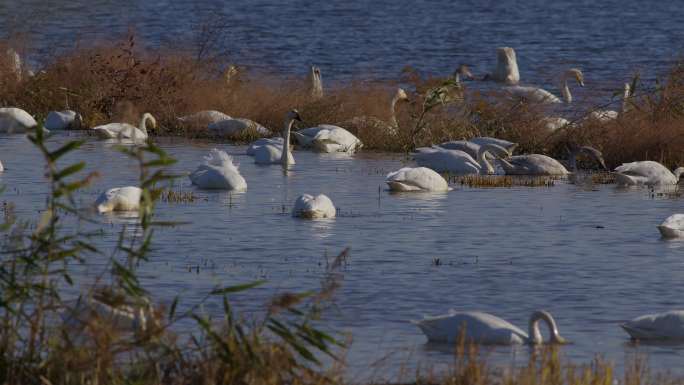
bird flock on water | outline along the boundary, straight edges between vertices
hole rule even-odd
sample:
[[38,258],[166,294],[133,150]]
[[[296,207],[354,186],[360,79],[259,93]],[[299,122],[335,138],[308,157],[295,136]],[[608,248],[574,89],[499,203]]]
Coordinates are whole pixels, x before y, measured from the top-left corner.
[[[578,171],[577,156],[585,155],[595,161],[600,168],[607,169],[601,152],[587,145],[570,149],[567,164],[542,154],[512,155],[518,144],[501,139],[489,137],[478,137],[467,140],[458,140],[415,149],[412,155],[417,167],[404,167],[387,175],[386,180],[389,190],[399,192],[449,192],[451,188],[441,173],[460,175],[476,174],[571,176]],[[399,87],[391,100],[389,121],[367,116],[354,117],[348,122],[325,124],[296,130],[294,124],[303,120],[296,109],[288,111],[280,137],[260,138],[249,145],[247,153],[259,165],[281,165],[285,170],[296,163],[290,145],[293,136],[298,148],[327,153],[354,153],[363,147],[361,140],[341,126],[362,123],[390,132],[396,132],[398,126],[395,110],[398,103],[409,99],[406,91]],[[542,310],[533,312],[529,319],[527,332],[499,317],[483,312],[450,310],[448,314],[412,321],[425,335],[429,341],[453,343],[461,336],[474,343],[489,344],[541,344],[543,340],[539,325],[543,321],[549,329],[549,343],[561,344],[567,342],[559,333],[557,324],[549,312]],[[578,68],[567,69],[560,76],[560,96],[538,87],[521,85],[516,55],[512,47],[499,47],[497,51],[497,64],[494,70],[481,79],[502,84],[502,90],[512,97],[537,103],[550,104],[572,103],[569,80],[584,88],[584,75]],[[199,188],[244,191],[248,184],[229,154],[213,148],[201,164],[189,175],[190,181]],[[16,107],[2,107],[0,111],[0,133],[21,133],[36,129],[46,131],[83,129],[83,118],[77,111],[50,111],[41,127],[28,112]],[[640,316],[621,325],[631,338],[649,340],[684,340],[684,309]],[[618,166],[614,171],[617,184],[624,186],[653,186],[678,185],[684,166],[672,171],[656,161],[636,161]],[[182,123],[204,122],[209,131],[226,136],[238,135],[249,130],[262,136],[271,136],[271,131],[257,122],[243,118],[234,118],[220,111],[208,110],[177,118]],[[78,304],[74,314],[92,312],[115,319],[123,329],[144,329],[152,307],[114,307],[92,298]],[[139,143],[148,140],[148,127],[156,127],[156,119],[149,113],[144,113],[138,126],[115,122],[91,128],[99,138]],[[133,185],[108,189],[97,198],[94,208],[101,213],[138,210],[142,191]],[[329,196],[304,194],[295,199],[292,216],[310,219],[330,219],[336,217],[336,209]],[[673,214],[657,227],[663,238],[684,238],[684,214]],[[595,110],[586,118],[604,121],[615,119],[628,108],[625,101],[631,94],[630,84],[625,84],[621,111]],[[323,94],[320,68],[313,66],[309,74],[311,98],[321,98]],[[554,130],[571,124],[567,119],[557,116],[545,117],[546,128]],[[455,72],[455,80],[474,77],[465,65]],[[10,53],[17,64],[21,69],[21,60],[16,53]],[[236,69],[231,65],[226,76],[235,75]],[[0,172],[6,171],[0,161]]]

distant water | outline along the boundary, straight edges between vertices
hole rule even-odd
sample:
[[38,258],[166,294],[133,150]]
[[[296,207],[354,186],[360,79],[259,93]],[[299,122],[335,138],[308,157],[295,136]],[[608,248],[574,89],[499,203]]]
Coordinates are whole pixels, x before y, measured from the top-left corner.
[[57,48],[71,47],[77,40],[87,42],[123,34],[131,27],[150,44],[172,46],[190,39],[196,26],[210,20],[225,20],[226,33],[222,44],[238,62],[258,69],[289,74],[304,74],[307,65],[314,63],[322,67],[324,79],[345,80],[352,76],[363,78],[397,78],[402,68],[409,65],[431,74],[450,74],[458,63],[469,63],[480,73],[491,68],[495,62],[494,47],[506,45],[516,48],[523,82],[545,84],[564,67],[577,66],[585,71],[587,87],[615,89],[635,71],[641,71],[646,80],[665,70],[670,62],[681,54],[684,46],[684,9],[679,2],[645,2],[637,0],[520,1],[380,0],[373,1],[357,0],[322,2],[299,0],[287,1],[265,0],[206,0],[184,1],[158,0],[72,0],[67,2],[50,0],[5,0],[0,3],[0,31],[26,31],[33,49],[39,52],[34,61],[49,55]]
[[[257,166],[244,152],[246,147],[173,140],[160,143],[178,162],[173,171],[180,174],[192,171],[213,146],[233,154],[249,186],[245,193],[196,190],[185,176],[177,180],[177,190],[193,191],[198,199],[193,203],[158,203],[158,220],[190,222],[184,225],[156,230],[150,261],[140,265],[141,278],[155,299],[169,304],[176,295],[181,295],[181,309],[196,303],[212,288],[266,279],[266,286],[230,297],[238,309],[249,312],[263,310],[271,295],[288,290],[299,291],[317,289],[325,273],[325,261],[349,246],[352,253],[334,307],[325,312],[325,327],[349,333],[353,338],[348,357],[351,377],[398,372],[403,365],[449,363],[452,358],[449,347],[426,345],[424,336],[409,320],[447,312],[449,308],[490,311],[525,329],[531,311],[546,308],[556,317],[562,336],[573,342],[561,351],[576,362],[588,362],[599,353],[620,365],[637,351],[647,354],[653,369],[671,369],[682,375],[683,345],[632,345],[618,323],[649,312],[684,308],[684,242],[662,240],[655,226],[668,216],[682,210],[684,199],[655,196],[646,189],[617,189],[613,184],[586,188],[559,181],[554,187],[473,189],[458,187],[446,194],[390,194],[385,190],[384,175],[405,165],[403,157],[363,153],[351,156],[295,151],[296,164],[286,177],[279,166]],[[21,219],[35,219],[44,204],[46,191],[42,160],[24,136],[0,136],[0,157],[7,170],[0,174],[0,185],[7,186],[0,199],[14,204]],[[87,144],[69,160],[82,160],[103,175],[77,197],[82,207],[89,207],[104,189],[137,183],[135,164],[103,142],[87,138]],[[308,221],[290,217],[293,201],[302,193],[327,194],[341,211],[336,220]],[[114,215],[97,216],[103,235],[92,239],[104,251],[112,250],[124,225],[134,225],[135,219]],[[521,363],[528,358],[529,347],[497,347],[483,350],[493,363],[507,365],[514,359]],[[88,282],[105,268],[103,257],[92,256],[79,270],[79,282]],[[208,313],[221,314],[220,300],[213,300],[204,307]],[[57,146],[68,138],[56,136],[50,145]],[[184,331],[197,330],[188,322],[179,326]],[[438,267],[432,263],[436,257],[442,262]]]

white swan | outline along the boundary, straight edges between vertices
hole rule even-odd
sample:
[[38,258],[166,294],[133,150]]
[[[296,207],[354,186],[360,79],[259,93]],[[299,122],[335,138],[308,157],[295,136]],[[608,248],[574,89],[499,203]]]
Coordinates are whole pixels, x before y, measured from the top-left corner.
[[0,172],[3,172],[4,171],[4,167],[1,161],[0,162]]
[[0,109],[0,133],[4,133],[25,132],[34,128],[37,127],[37,122],[29,113],[21,109],[13,107],[4,107]]
[[321,125],[293,132],[295,138],[301,147],[312,147],[320,152],[329,153],[338,152],[353,153],[362,147],[362,143],[359,139],[344,128],[332,125],[322,124]]
[[408,101],[409,99],[407,93],[402,88],[398,88],[393,97],[390,104],[390,118],[388,122],[373,116],[358,116],[343,122],[335,124],[338,126],[345,127],[354,127],[358,129],[361,128],[368,128],[387,132],[393,135],[397,133],[398,127],[398,122],[396,116],[396,105],[401,101]]
[[224,137],[234,137],[251,131],[256,134],[261,135],[267,135],[271,134],[270,130],[258,123],[249,119],[241,118],[229,118],[212,123],[207,126],[207,128],[212,134]]
[[615,169],[616,181],[618,185],[626,186],[633,185],[674,185],[678,184],[681,175],[684,174],[684,167],[679,167],[673,173],[660,163],[653,161],[636,161],[638,162],[625,163]]
[[97,199],[95,203],[98,212],[103,213],[115,211],[135,211],[139,210],[139,205],[142,191],[139,187],[131,186],[126,187],[112,188],[101,194]]
[[283,141],[283,137],[275,137],[271,138],[261,138],[256,140],[249,145],[245,153],[250,156],[254,156],[256,148],[265,145],[269,144],[277,146],[282,146]]
[[413,156],[419,166],[427,167],[439,172],[448,172],[458,174],[492,174],[495,172],[494,168],[488,160],[486,155],[489,153],[496,156],[509,156],[510,154],[507,150],[500,146],[491,144],[480,145],[479,153],[476,160],[466,152],[458,150],[450,150],[439,147],[423,148],[417,148]]
[[539,320],[545,321],[549,329],[550,343],[559,344],[567,343],[565,339],[560,336],[555,321],[549,312],[541,310],[533,312],[529,321],[527,333],[505,320],[488,313],[480,312],[458,312],[452,309],[448,314],[434,317],[426,317],[422,320],[411,322],[419,327],[426,336],[430,342],[456,343],[462,334],[466,342],[481,344],[507,345],[518,344],[543,344],[543,338],[539,328]]
[[81,298],[68,304],[66,309],[61,316],[66,325],[76,330],[81,331],[86,324],[93,319],[97,319],[100,322],[104,321],[109,326],[119,331],[132,333],[146,331],[152,324],[156,324],[157,318],[150,303],[145,298],[140,305],[122,304],[111,305],[104,302],[104,299],[98,299],[93,297]]
[[584,120],[595,120],[604,123],[618,118],[620,114],[626,112],[628,108],[627,103],[631,93],[631,87],[629,83],[625,83],[623,91],[621,109],[620,111],[610,110],[595,110],[590,112]]
[[15,75],[17,81],[21,81],[23,76],[23,63],[21,58],[18,52],[12,48],[8,47],[5,52],[10,71]]
[[443,192],[449,190],[447,181],[439,174],[431,169],[424,167],[420,167],[414,168],[406,167],[390,173],[386,176],[386,181],[391,191],[406,192],[420,191],[431,192]]
[[323,194],[320,194],[315,197],[308,194],[303,194],[296,199],[292,213],[293,217],[298,217],[310,219],[333,218],[336,216],[336,209],[329,197]]
[[560,117],[544,117],[541,121],[547,131],[554,132],[558,130],[571,124],[570,120]]
[[658,226],[658,230],[659,230],[663,238],[669,239],[678,238],[684,238],[684,214],[673,214]]
[[82,125],[82,119],[81,115],[76,112],[72,110],[65,110],[63,111],[50,111],[47,116],[44,123],[44,127],[49,130],[62,130],[71,129],[76,130],[81,129]]
[[684,310],[674,310],[666,312],[644,315],[633,319],[620,325],[630,336],[634,340],[684,340]]
[[314,100],[321,99],[323,96],[323,87],[321,77],[321,73],[319,68],[315,66],[311,66],[309,76],[310,86],[309,93],[310,97]]
[[[569,174],[569,171],[557,160],[545,155],[539,154],[530,154],[526,155],[519,155],[504,159],[500,159],[500,163],[504,171],[508,175],[535,175],[564,176]],[[569,161],[571,170],[576,171],[576,158],[581,153],[585,153],[594,159],[602,168],[606,168],[604,159],[600,151],[588,146],[583,146],[571,150]]]
[[496,138],[484,137],[480,137],[469,140],[460,140],[444,142],[438,146],[447,149],[464,151],[474,158],[476,158],[482,143],[483,144],[494,144],[502,147],[511,152],[517,147],[517,143],[514,143]]
[[245,180],[239,172],[238,166],[233,164],[232,159],[224,150],[212,149],[209,155],[205,158],[204,163],[199,166],[196,170],[189,175],[189,178],[193,184],[203,189],[218,189],[242,191],[247,189],[247,185]]
[[100,138],[107,139],[130,139],[134,141],[143,141],[148,138],[147,125],[148,120],[151,124],[151,127],[156,128],[156,119],[149,113],[145,113],[141,119],[139,128],[127,123],[111,123],[104,125],[97,126],[92,129]]
[[256,147],[254,151],[255,164],[276,164],[280,163],[285,168],[296,163],[291,153],[289,144],[290,140],[290,135],[292,127],[295,121],[301,121],[301,117],[296,109],[293,109],[287,114],[282,136],[284,138],[282,143],[287,145],[268,144]]
[[514,49],[510,47],[499,47],[496,49],[497,57],[497,62],[494,71],[490,74],[486,74],[482,80],[492,80],[499,83],[504,83],[508,85],[516,85],[520,82],[520,77],[517,62],[516,54]]
[[568,84],[568,79],[575,79],[580,86],[584,88],[584,78],[580,69],[573,68],[564,72],[561,77],[560,89],[561,89],[563,100],[562,100],[553,94],[541,88],[529,86],[514,86],[506,87],[504,90],[512,96],[532,102],[537,103],[549,104],[550,103],[572,103],[572,96]]
[[207,125],[215,123],[221,121],[225,120],[232,119],[230,116],[222,112],[214,110],[204,110],[188,115],[176,118],[180,121],[184,123],[196,125]]

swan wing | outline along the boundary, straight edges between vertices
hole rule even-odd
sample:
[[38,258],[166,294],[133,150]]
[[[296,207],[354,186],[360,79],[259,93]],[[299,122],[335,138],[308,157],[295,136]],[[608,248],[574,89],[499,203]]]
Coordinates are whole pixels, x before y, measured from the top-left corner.
[[524,86],[512,86],[504,88],[511,95],[518,98],[528,100],[532,102],[548,104],[553,103],[561,103],[561,100],[559,98],[548,91],[541,88],[536,87]]
[[430,168],[438,172],[448,172],[458,174],[476,174],[480,172],[479,164],[469,155],[463,151],[442,149],[429,152],[422,152],[414,153],[414,158],[419,166]]
[[312,141],[315,147],[319,150],[325,152],[343,152],[352,153],[362,146],[361,141],[355,136],[345,129],[344,128],[328,125],[324,125],[331,128],[325,128],[319,131],[314,137]]
[[502,163],[507,174],[520,175],[567,175],[568,173],[567,169],[558,161],[550,157],[540,154],[530,154],[528,155],[520,155],[511,157],[507,162],[514,167],[513,168],[507,167],[505,162]]
[[387,174],[386,181],[392,190],[401,191],[448,191],[448,184],[442,176],[436,172],[426,167],[420,167],[416,168],[403,168],[397,171]]
[[668,339],[679,340],[684,339],[684,310],[676,310],[662,313],[652,314],[641,316],[622,324],[621,327],[634,339]]
[[502,147],[510,151],[512,151],[516,148],[518,144],[502,139],[490,137],[476,137],[468,140],[468,142],[473,143],[479,146],[486,145],[497,145]]
[[459,337],[463,334],[466,340],[481,344],[500,344],[507,345],[524,343],[528,338],[527,334],[517,327],[502,319],[491,314],[480,312],[457,312],[451,311],[449,314],[435,317],[427,317],[419,321],[413,321],[421,330],[431,342],[439,342],[452,343],[457,341]]
[[441,143],[439,146],[446,149],[463,151],[469,154],[473,158],[477,157],[478,152],[480,148],[479,144],[469,141],[461,140],[456,141],[452,141]]

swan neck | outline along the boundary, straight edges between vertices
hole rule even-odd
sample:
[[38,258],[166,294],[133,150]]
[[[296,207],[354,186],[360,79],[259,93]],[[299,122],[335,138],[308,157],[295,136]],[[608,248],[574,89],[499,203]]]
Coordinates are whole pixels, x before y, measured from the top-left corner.
[[320,76],[314,73],[312,73],[311,78],[311,89],[310,93],[312,98],[317,99],[322,98],[323,96],[323,91],[322,82]]
[[492,165],[489,161],[486,156],[493,149],[498,149],[498,146],[488,145],[482,145],[478,151],[477,157],[477,161],[483,171],[485,169],[487,174],[493,174],[495,171]]
[[290,135],[292,126],[294,123],[294,119],[289,119],[285,124],[283,134],[283,145],[281,159],[281,163],[284,168],[287,168],[289,165],[290,145],[289,147],[290,139]]
[[561,90],[564,101],[568,104],[572,102],[572,97],[568,84],[567,77],[568,76],[564,75],[561,80]]
[[147,132],[146,126],[147,120],[151,118],[151,117],[148,113],[144,114],[141,120],[139,128],[141,132],[142,131],[145,135],[149,134]]
[[394,127],[398,127],[398,122],[396,118],[396,105],[400,98],[397,94],[396,96],[394,96],[391,102],[390,113],[390,124]]
[[621,108],[621,112],[627,112],[629,108],[629,102],[628,102],[630,95],[631,91],[631,87],[629,83],[625,83],[624,88],[622,102]]
[[676,169],[675,170],[673,173],[677,181],[679,181],[681,177],[682,174],[684,174],[684,167],[680,167]]
[[539,327],[539,321],[544,321],[549,329],[550,339],[550,343],[564,343],[565,341],[559,334],[556,323],[551,314],[545,311],[536,311],[530,316],[529,327],[529,344],[540,344],[544,342]]

